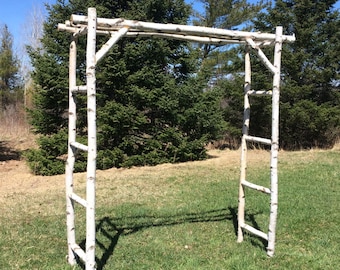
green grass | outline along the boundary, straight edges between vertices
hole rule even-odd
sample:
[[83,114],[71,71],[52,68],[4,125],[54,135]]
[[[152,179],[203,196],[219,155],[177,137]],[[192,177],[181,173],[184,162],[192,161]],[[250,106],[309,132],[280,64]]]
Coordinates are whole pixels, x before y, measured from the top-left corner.
[[[158,166],[144,169],[112,170],[112,175],[98,175],[97,226],[97,243],[96,252],[98,269],[229,269],[336,269],[340,263],[340,206],[339,202],[340,186],[340,151],[309,151],[307,152],[281,152],[279,160],[279,213],[277,231],[276,252],[274,258],[267,258],[265,250],[266,243],[246,233],[244,243],[236,243],[237,205],[239,169],[233,162],[213,166],[208,162],[198,162],[179,165]],[[51,189],[47,191],[33,194],[19,193],[8,195],[1,199],[0,240],[0,269],[72,269],[66,262],[66,235],[63,191]],[[269,199],[266,195],[249,191],[247,193],[246,212],[247,222],[266,231],[268,225]],[[248,180],[268,186],[268,163],[258,159],[248,170]],[[84,211],[77,207],[77,237],[80,245],[84,243],[84,230],[81,224],[84,219]],[[79,265],[75,269],[82,269]]]

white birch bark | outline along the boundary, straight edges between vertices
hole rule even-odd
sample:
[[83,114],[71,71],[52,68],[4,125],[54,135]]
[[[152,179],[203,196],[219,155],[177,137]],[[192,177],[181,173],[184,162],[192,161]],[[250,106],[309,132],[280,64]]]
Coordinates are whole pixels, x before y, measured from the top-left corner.
[[244,96],[244,115],[242,132],[243,134],[242,138],[241,151],[241,165],[240,172],[239,191],[239,195],[238,202],[239,200],[238,209],[238,235],[237,242],[243,242],[243,233],[242,228],[245,223],[245,191],[242,182],[246,180],[247,158],[247,146],[246,137],[249,132],[250,110],[250,105],[249,101],[248,92],[251,88],[251,68],[250,59],[249,46],[246,46],[245,59],[245,73]]
[[260,59],[269,70],[274,74],[275,74],[276,70],[274,66],[268,59],[261,49],[260,48],[251,38],[247,38],[246,40],[248,44],[252,46],[252,48],[256,50],[258,55]]
[[[236,40],[250,38],[254,40],[260,40],[264,41],[271,40],[275,40],[275,34],[268,33],[254,32],[249,32],[206,27],[186,25],[170,24],[164,24],[131,20],[128,20],[121,18],[108,19],[104,18],[98,18],[98,29],[110,31],[111,30],[119,29],[126,26],[130,28],[130,31],[146,31],[161,32],[177,34],[188,34],[194,36],[218,37],[223,38],[231,38]],[[72,14],[70,21],[71,25],[83,24],[87,24],[88,18],[87,16]],[[284,41],[294,41],[296,37],[292,36],[282,36]]]
[[70,44],[69,63],[69,111],[68,134],[68,154],[67,158],[65,174],[66,194],[66,206],[67,232],[68,254],[68,260],[69,264],[74,265],[76,261],[72,248],[75,243],[75,222],[74,203],[70,195],[73,193],[73,172],[75,160],[75,148],[71,145],[76,139],[76,105],[72,91],[76,84],[76,56],[77,54],[76,41],[77,40],[73,39]]
[[103,58],[113,45],[117,43],[120,39],[123,36],[127,33],[128,29],[128,27],[124,27],[122,28],[113,34],[112,34],[110,39],[106,42],[96,54],[96,63],[97,63]]
[[265,233],[249,225],[245,224],[241,227],[244,229],[259,237],[264,238],[262,239],[268,240],[268,235]]
[[271,257],[274,255],[275,248],[276,230],[277,217],[278,203],[278,161],[279,139],[279,109],[280,87],[281,60],[282,40],[282,27],[276,27],[276,35],[274,53],[274,64],[276,71],[273,78],[273,84],[272,107],[272,135],[271,158],[271,191],[270,214],[270,220],[269,225],[268,240],[267,255]]
[[86,199],[87,203],[86,214],[86,270],[95,269],[95,196],[96,168],[97,145],[96,134],[96,79],[95,75],[96,57],[95,58],[96,50],[96,37],[97,17],[95,8],[88,8],[88,29],[87,42],[86,65],[87,91],[87,108],[88,130],[88,149],[87,172]]
[[[217,45],[236,44],[245,44],[247,40],[243,39],[238,39],[231,37],[221,38],[223,37],[213,37],[208,35],[206,36],[197,36],[188,34],[183,32],[184,33],[175,34],[171,33],[146,31],[141,30],[139,31],[127,32],[125,36],[134,37],[139,37],[162,38],[190,41],[195,42],[211,44]],[[65,31],[70,32],[75,34],[73,35],[83,35],[87,34],[87,28],[83,25],[73,26],[69,23],[62,24],[58,24],[58,29],[61,31]],[[97,35],[112,35],[118,32],[118,27],[116,31],[115,29],[103,30],[97,29]],[[275,40],[255,40],[255,46],[268,46],[273,44]]]

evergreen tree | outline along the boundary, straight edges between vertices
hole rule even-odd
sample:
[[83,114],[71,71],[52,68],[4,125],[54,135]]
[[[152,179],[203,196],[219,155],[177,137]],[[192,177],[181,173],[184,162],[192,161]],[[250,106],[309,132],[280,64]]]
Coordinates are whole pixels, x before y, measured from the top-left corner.
[[[281,146],[288,149],[317,147],[331,147],[339,135],[340,113],[340,101],[339,90],[336,86],[339,81],[340,72],[339,67],[340,57],[338,53],[340,49],[340,21],[339,12],[332,7],[337,2],[333,0],[322,1],[314,0],[293,1],[289,0],[278,0],[274,6],[264,13],[255,21],[255,25],[258,30],[265,32],[274,32],[275,26],[282,25],[286,34],[296,34],[296,42],[289,44],[284,44],[282,56],[281,120],[280,127]],[[263,104],[257,103],[252,108],[252,125],[257,133],[267,133],[267,127],[260,122],[264,118],[263,114],[269,115],[270,109],[263,106]],[[260,87],[266,88],[267,74],[257,72],[254,79]]]
[[[263,9],[269,4],[265,0],[257,1],[256,4],[248,2],[247,0],[200,0],[200,5],[203,7],[193,12],[193,17],[192,21],[193,25],[200,26],[218,28],[232,30],[249,30],[251,27],[251,20]],[[206,77],[209,81],[210,86],[215,85],[217,81],[222,79],[226,73],[228,68],[226,66],[229,60],[234,58],[233,54],[228,53],[235,46],[227,45],[222,45],[205,44],[200,45],[201,51],[201,69],[200,67],[201,75]]]
[[[227,122],[227,126],[224,133],[223,140],[226,144],[222,147],[238,148],[240,141],[241,131],[243,116],[243,86],[244,80],[242,75],[244,72],[244,66],[243,59],[239,56],[243,55],[243,45],[219,45],[205,44],[200,46],[201,50],[199,76],[208,83],[207,88],[214,91],[220,91],[224,94],[221,103],[224,113],[224,118]],[[203,10],[194,12],[193,24],[199,26],[214,27],[233,30],[238,30],[251,31],[252,27],[252,21],[260,12],[268,6],[268,1],[258,1],[255,3],[245,0],[201,0]]]
[[8,28],[6,24],[0,28],[0,109],[4,110],[5,106],[14,101],[15,101],[17,87],[18,87],[20,82],[18,76],[19,64],[13,51],[13,37]]
[[[264,0],[258,1],[255,5],[254,3],[250,3],[246,0],[200,0],[201,4],[203,7],[203,11],[194,11],[194,15],[193,24],[199,26],[211,27],[224,29],[237,30],[242,30],[251,28],[250,21],[263,9],[269,4]],[[203,48],[204,52],[204,56],[206,56],[218,46],[207,44]]]
[[[219,97],[217,93],[203,93],[204,85],[192,76],[196,71],[197,63],[191,51],[196,52],[187,43],[174,40],[168,40],[144,38],[124,38],[115,45],[97,67],[97,100],[98,149],[97,166],[102,169],[114,167],[175,162],[206,158],[205,143],[215,138],[223,126],[222,114],[218,106]],[[190,9],[182,0],[163,1],[159,0],[129,1],[87,1],[77,0],[66,3],[60,0],[49,8],[49,15],[42,40],[43,48],[39,51],[31,50],[34,70],[33,78],[37,87],[35,98],[35,110],[31,111],[32,123],[37,132],[44,135],[39,142],[40,149],[30,151],[27,156],[31,167],[36,174],[54,174],[63,172],[63,162],[57,158],[66,153],[66,137],[68,77],[68,54],[69,40],[64,32],[56,32],[57,24],[69,18],[71,14],[86,14],[88,6],[95,6],[99,17],[113,18],[118,17],[162,23],[186,23]],[[86,107],[84,97],[78,97],[78,140],[86,143]],[[78,48],[79,84],[85,84],[85,38],[80,38]],[[76,171],[85,170],[86,155],[77,157]],[[98,37],[98,48],[106,41],[108,37]]]

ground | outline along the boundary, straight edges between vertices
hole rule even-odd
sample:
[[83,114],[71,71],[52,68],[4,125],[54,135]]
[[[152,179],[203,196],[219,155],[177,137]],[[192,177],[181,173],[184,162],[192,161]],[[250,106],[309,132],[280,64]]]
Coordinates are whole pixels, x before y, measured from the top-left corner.
[[[21,136],[19,140],[17,136],[12,136],[8,138],[0,138],[0,197],[16,193],[38,193],[50,190],[63,190],[65,175],[49,176],[38,176],[31,173],[24,159],[19,154],[24,150],[35,146],[35,140],[34,135],[30,134],[29,135]],[[201,163],[204,167],[213,168],[217,168],[226,167],[235,171],[239,171],[240,161],[240,150],[216,150],[209,150],[210,158],[204,161],[197,161],[178,164],[164,164],[152,167],[140,167],[129,169],[111,169],[97,172],[98,176],[104,178],[111,178],[118,174],[123,179],[132,175],[138,175],[159,174],[161,171],[161,175],[174,173],[180,166],[192,165],[197,162]],[[256,150],[249,152],[248,157],[249,164],[255,165],[266,162],[270,163],[269,151]],[[79,178],[82,183],[86,179],[86,175],[80,173],[75,176],[76,182]],[[333,150],[340,150],[340,144],[337,144]],[[285,156],[284,151],[279,156]]]
[[[41,192],[45,190],[58,189],[63,189],[64,185],[64,175],[50,176],[38,176],[31,173],[24,159],[20,156],[20,152],[34,146],[34,137],[31,133],[30,135],[22,136],[18,139],[15,135],[0,141],[0,195],[3,195],[24,192],[26,193],[31,192]],[[222,151],[214,150],[210,150],[209,153],[211,158],[205,161],[196,161],[198,162],[202,162],[216,166],[222,166],[227,163],[230,165],[233,163],[234,167],[238,170],[240,159],[240,152],[227,150]],[[130,169],[119,169],[119,174],[126,174],[130,175],[136,173],[140,174],[144,170],[148,173],[156,173],[168,167],[169,171],[175,170],[175,166],[183,166],[180,164],[173,165],[171,164],[163,164],[156,167],[142,167]],[[105,178],[112,177],[114,169],[109,169],[111,170],[98,171],[98,175]]]
[[[23,191],[28,192],[33,192],[37,189],[41,189],[46,188],[46,181],[49,182],[49,178],[44,177],[40,176],[36,176],[31,173],[24,159],[19,155],[22,151],[34,146],[34,135],[26,135],[19,139],[15,136],[6,138],[4,140],[0,140],[0,194],[5,194]],[[60,181],[52,181],[53,185],[60,184]]]

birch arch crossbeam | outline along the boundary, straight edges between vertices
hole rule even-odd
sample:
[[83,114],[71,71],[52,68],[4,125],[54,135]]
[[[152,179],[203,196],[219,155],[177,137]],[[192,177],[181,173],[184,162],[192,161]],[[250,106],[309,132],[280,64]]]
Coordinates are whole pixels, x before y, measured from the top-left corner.
[[[276,226],[278,203],[278,172],[277,168],[279,143],[278,139],[279,129],[279,105],[281,61],[281,51],[283,42],[295,42],[295,35],[282,35],[282,27],[276,27],[276,33],[247,32],[185,25],[165,24],[127,20],[120,18],[97,18],[96,8],[88,8],[88,16],[72,15],[69,21],[58,25],[58,29],[72,33],[69,57],[69,112],[68,135],[68,155],[65,174],[66,180],[66,200],[68,256],[68,262],[72,265],[76,264],[77,258],[81,259],[85,264],[86,270],[96,269],[95,254],[96,233],[95,214],[95,204],[96,160],[97,152],[96,107],[96,76],[95,71],[97,63],[101,60],[114,44],[124,37],[146,37],[165,38],[220,45],[229,44],[245,44],[245,55],[244,111],[244,119],[242,132],[240,182],[239,187],[238,230],[237,242],[243,242],[243,231],[245,230],[268,241],[267,252],[268,256],[274,256]],[[270,175],[270,188],[263,187],[246,180],[247,156],[247,145],[250,142],[262,143],[271,146]],[[270,195],[270,212],[268,233],[263,232],[245,223],[245,187],[256,190]],[[270,139],[253,136],[249,135],[250,105],[249,96],[263,96],[272,95],[272,133]],[[269,90],[255,90],[251,88],[250,50],[255,50],[259,58],[267,69],[273,74],[273,87]],[[88,152],[87,165],[86,198],[82,198],[74,192],[73,174],[75,161],[75,153],[79,150]],[[76,108],[75,97],[78,93],[87,95],[88,145],[82,144],[76,141]],[[86,85],[76,85],[76,78],[77,38],[82,35],[87,35],[86,60]],[[86,243],[84,250],[76,242],[75,221],[75,202],[86,208]],[[273,64],[260,49],[265,46],[274,46],[274,59]],[[96,35],[105,35],[109,37],[107,42],[96,52]]]

